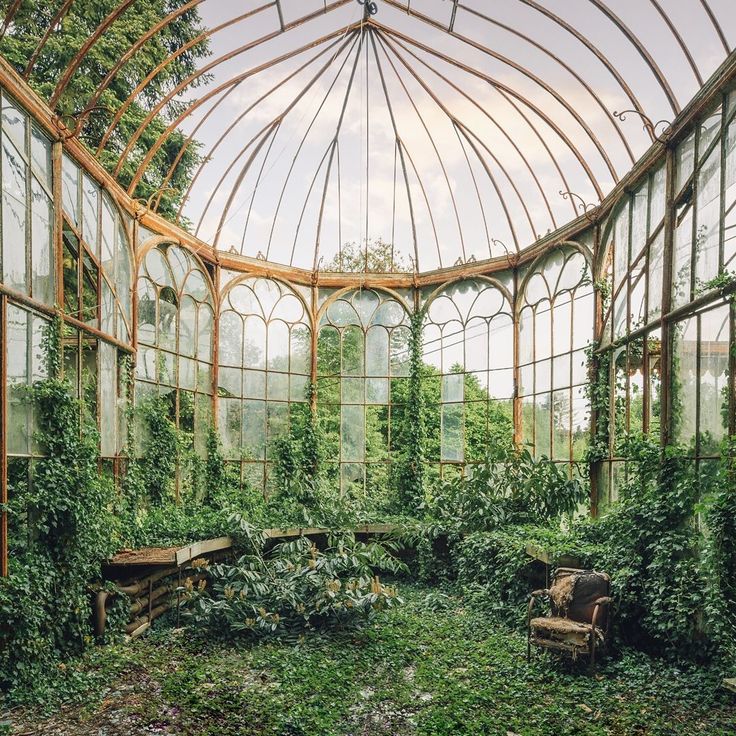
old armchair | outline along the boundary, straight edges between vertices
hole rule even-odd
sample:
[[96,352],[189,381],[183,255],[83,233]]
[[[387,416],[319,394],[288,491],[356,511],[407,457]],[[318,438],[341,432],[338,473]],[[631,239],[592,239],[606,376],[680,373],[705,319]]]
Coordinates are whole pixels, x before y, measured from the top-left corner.
[[[532,645],[569,654],[574,659],[581,655],[588,656],[592,667],[595,662],[596,652],[607,647],[609,638],[610,608],[610,579],[607,574],[595,571],[570,568],[558,568],[555,572],[551,588],[532,592],[529,603],[527,617],[527,659],[530,659]],[[533,609],[539,598],[549,598],[551,615],[533,617]]]

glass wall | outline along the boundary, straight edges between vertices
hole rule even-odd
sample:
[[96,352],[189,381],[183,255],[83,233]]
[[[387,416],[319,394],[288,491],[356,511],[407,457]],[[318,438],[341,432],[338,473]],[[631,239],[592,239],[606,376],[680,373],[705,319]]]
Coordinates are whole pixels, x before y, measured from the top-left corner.
[[591,256],[585,247],[566,246],[554,250],[537,261],[524,275],[518,306],[519,322],[519,393],[522,404],[522,441],[536,457],[546,456],[558,461],[572,462],[583,460],[589,437],[589,410],[585,387],[588,381],[586,347],[593,341],[594,311],[593,287],[589,260]]
[[0,125],[1,152],[0,157],[0,179],[2,183],[2,282],[6,287],[46,305],[53,305],[55,298],[55,285],[52,230],[53,214],[53,200],[51,154],[51,142],[21,109],[3,91],[1,100],[2,110]]
[[407,396],[409,321],[406,305],[400,296],[377,290],[366,289],[340,292],[330,298],[321,310],[317,346],[317,396],[320,425],[332,476],[345,493],[351,489],[362,492],[387,487],[392,457],[396,450],[392,429],[398,420]]
[[139,269],[137,287],[137,334],[138,350],[136,366],[136,403],[144,402],[147,395],[156,394],[169,401],[171,418],[179,428],[193,434],[195,447],[202,455],[205,451],[208,428],[211,423],[214,304],[210,278],[200,261],[181,246],[166,243],[150,248]]
[[502,285],[491,279],[478,278],[458,281],[427,294],[423,332],[423,371],[422,382],[427,406],[428,428],[427,458],[432,465],[435,476],[461,471],[465,464],[482,461],[496,445],[508,445],[513,441],[514,347],[513,312],[509,293]]
[[219,326],[218,412],[220,429],[227,459],[241,464],[241,479],[252,487],[267,492],[271,487],[271,467],[277,440],[288,435],[291,415],[298,408],[303,411],[308,407],[308,389],[311,371],[311,325],[308,306],[300,295],[284,283],[262,278],[247,278],[230,284],[222,299]]

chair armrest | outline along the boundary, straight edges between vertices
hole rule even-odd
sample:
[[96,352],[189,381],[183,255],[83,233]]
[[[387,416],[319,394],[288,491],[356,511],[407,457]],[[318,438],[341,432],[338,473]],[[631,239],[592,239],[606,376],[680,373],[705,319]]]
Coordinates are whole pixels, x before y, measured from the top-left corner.
[[594,603],[597,607],[599,605],[602,606],[607,606],[612,604],[612,598],[607,596],[603,596],[605,597],[598,598]]
[[532,610],[534,606],[535,602],[538,597],[543,597],[549,595],[549,590],[546,589],[534,590],[530,595],[527,612],[527,628],[530,629],[530,623],[532,615]]

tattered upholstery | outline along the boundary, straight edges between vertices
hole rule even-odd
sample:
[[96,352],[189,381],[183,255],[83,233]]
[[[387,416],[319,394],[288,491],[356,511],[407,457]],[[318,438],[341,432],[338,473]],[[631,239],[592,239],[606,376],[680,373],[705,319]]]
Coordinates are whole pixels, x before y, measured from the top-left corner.
[[[580,654],[588,654],[593,662],[596,647],[605,645],[609,623],[610,581],[608,575],[594,571],[560,568],[556,573],[550,590],[533,592],[529,607],[528,624],[529,647],[533,644],[570,653],[575,658]],[[548,596],[552,615],[531,618],[535,597]]]

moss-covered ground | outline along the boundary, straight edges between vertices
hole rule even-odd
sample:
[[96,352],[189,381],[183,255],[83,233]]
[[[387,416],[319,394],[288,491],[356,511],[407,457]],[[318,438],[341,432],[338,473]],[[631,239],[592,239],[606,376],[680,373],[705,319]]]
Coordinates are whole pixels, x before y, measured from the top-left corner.
[[65,665],[43,704],[13,708],[0,718],[13,725],[0,727],[0,733],[135,736],[139,734],[319,736],[476,734],[514,736],[702,734],[712,736],[736,734],[736,699],[719,688],[720,675],[715,671],[656,660],[639,652],[625,651],[602,664],[594,675],[544,654],[526,663],[524,636],[501,625],[462,599],[422,588],[403,586],[405,606],[378,616],[370,627],[357,632],[308,637],[300,643],[232,644],[197,638],[190,630],[161,627],[138,640],[94,649],[81,660]]

